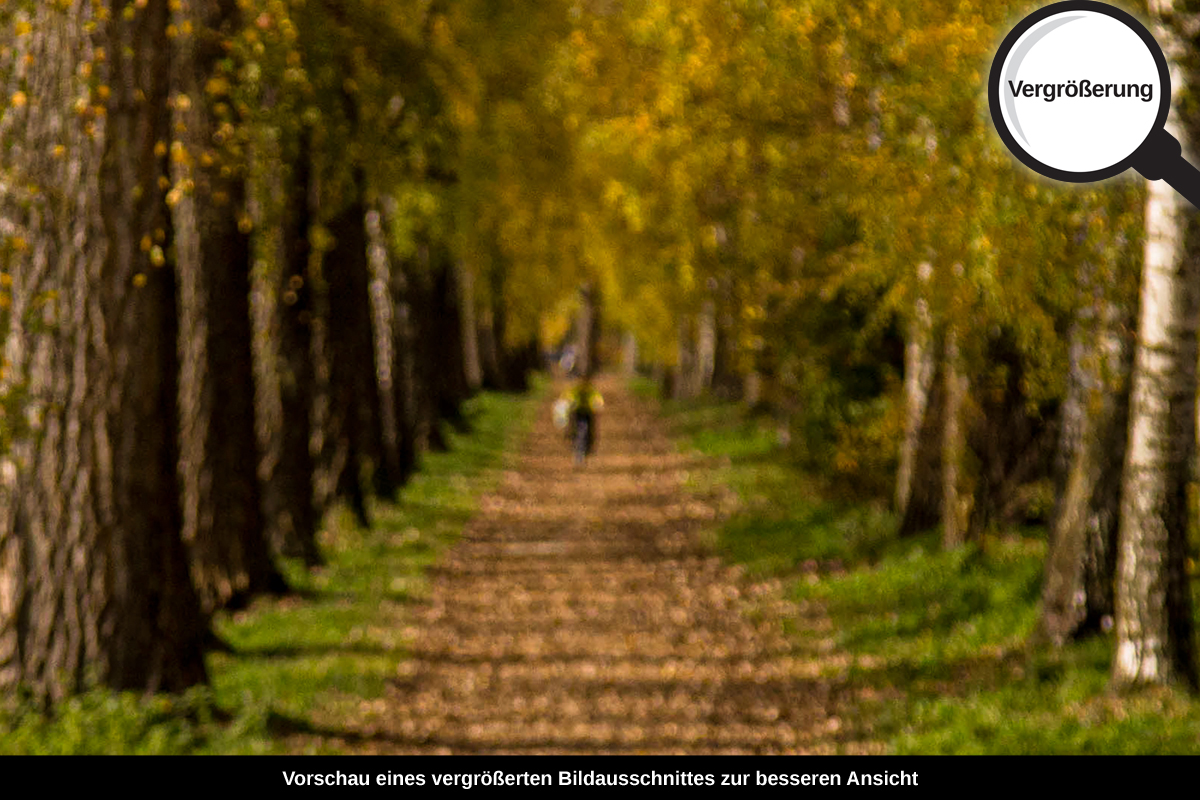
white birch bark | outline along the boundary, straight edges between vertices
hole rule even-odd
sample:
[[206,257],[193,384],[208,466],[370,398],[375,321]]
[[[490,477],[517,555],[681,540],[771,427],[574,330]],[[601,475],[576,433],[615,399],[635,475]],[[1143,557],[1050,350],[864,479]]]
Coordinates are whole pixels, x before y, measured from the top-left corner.
[[[1192,675],[1191,610],[1186,597],[1186,577],[1179,575],[1188,522],[1186,495],[1195,447],[1196,420],[1197,314],[1200,309],[1200,261],[1187,255],[1187,217],[1195,212],[1165,181],[1148,182],[1145,251],[1129,425],[1129,442],[1123,479],[1118,558],[1116,618],[1117,646],[1112,678],[1117,685],[1170,683]],[[1184,82],[1173,56],[1179,52],[1178,41],[1164,25],[1155,25],[1155,32],[1172,61],[1172,83],[1177,93]],[[1177,115],[1173,113],[1167,129],[1189,148]],[[1159,15],[1172,9],[1169,0],[1150,4]]]

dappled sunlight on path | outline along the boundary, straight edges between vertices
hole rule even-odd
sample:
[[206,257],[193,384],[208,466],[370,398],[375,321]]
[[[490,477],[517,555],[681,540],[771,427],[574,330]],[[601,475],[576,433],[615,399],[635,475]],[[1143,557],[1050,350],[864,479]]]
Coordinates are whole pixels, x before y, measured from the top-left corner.
[[432,596],[415,621],[413,652],[385,699],[363,704],[353,734],[356,750],[397,753],[591,752],[788,753],[875,749],[836,740],[839,721],[830,708],[845,673],[844,660],[784,636],[783,618],[820,628],[824,619],[803,620],[783,598],[779,582],[752,585],[698,544],[698,533],[717,518],[715,508],[688,495],[681,487],[682,471],[700,466],[696,457],[675,452],[653,416],[614,381],[600,384],[608,403],[598,425],[598,449],[585,468],[573,468],[568,444],[542,412],[521,456],[434,573]]

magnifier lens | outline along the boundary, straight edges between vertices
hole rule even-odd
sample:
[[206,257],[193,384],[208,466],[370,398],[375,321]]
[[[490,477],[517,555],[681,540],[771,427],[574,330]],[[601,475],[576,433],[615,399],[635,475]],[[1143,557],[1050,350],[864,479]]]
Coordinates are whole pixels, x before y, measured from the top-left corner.
[[1065,10],[1040,19],[1014,41],[1002,63],[999,78],[1000,113],[1013,143],[1046,168],[1089,180],[1130,158],[1159,123],[1160,108],[1169,102],[1155,54],[1137,31],[1111,15],[1085,10]]

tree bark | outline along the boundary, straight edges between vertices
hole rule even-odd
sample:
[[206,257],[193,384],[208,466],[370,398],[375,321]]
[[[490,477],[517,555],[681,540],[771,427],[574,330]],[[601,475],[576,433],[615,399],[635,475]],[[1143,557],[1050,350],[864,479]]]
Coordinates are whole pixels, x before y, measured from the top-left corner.
[[311,567],[322,560],[315,540],[320,521],[315,502],[315,463],[312,452],[315,373],[313,361],[312,325],[315,311],[310,233],[312,223],[311,200],[311,151],[310,134],[306,129],[301,135],[294,158],[283,211],[280,262],[277,272],[279,282],[275,287],[278,323],[278,362],[280,405],[279,458],[266,489],[269,528],[277,550],[285,555],[302,558]]
[[503,275],[493,292],[493,320],[492,333],[495,343],[503,378],[503,391],[518,393],[528,391],[530,384],[530,373],[538,370],[540,363],[540,348],[536,338],[531,338],[520,345],[513,346],[509,342]]
[[432,243],[424,248],[425,257],[423,267],[416,270],[409,285],[415,311],[417,356],[420,360],[420,408],[428,443],[432,449],[445,450],[448,446],[438,423],[443,420],[451,423],[460,433],[470,431],[469,423],[461,410],[461,404],[470,394],[466,384],[462,342],[461,299],[449,251],[440,243]]
[[345,207],[329,222],[329,229],[336,242],[327,259],[328,304],[329,308],[330,409],[326,445],[332,448],[336,479],[336,495],[349,501],[363,527],[370,525],[365,502],[364,473],[369,470],[377,492],[382,496],[392,496],[396,488],[382,457],[382,432],[380,422],[380,398],[377,380],[370,303],[370,270],[367,251],[366,208],[363,194],[365,177],[361,170],[356,170]]
[[265,536],[274,554],[284,554],[283,536],[279,523],[281,509],[285,515],[289,510],[279,496],[276,472],[280,466],[283,434],[281,385],[282,379],[281,360],[279,356],[280,299],[277,288],[282,282],[279,274],[285,261],[283,239],[282,208],[285,203],[286,188],[280,169],[266,170],[263,166],[280,164],[281,155],[276,145],[265,136],[257,136],[251,144],[249,171],[261,177],[252,181],[247,206],[255,228],[259,231],[251,277],[250,305],[252,324],[251,340],[254,370],[255,407],[255,425],[259,455],[258,477],[261,488],[264,513]]
[[394,415],[396,420],[398,480],[405,482],[418,469],[420,431],[420,411],[419,407],[418,366],[414,352],[416,347],[413,314],[408,291],[409,280],[403,263],[392,258],[389,284],[394,306],[393,390]]
[[405,483],[411,473],[411,466],[402,465],[401,438],[410,433],[403,430],[405,424],[397,394],[406,390],[401,384],[405,376],[397,374],[397,366],[401,366],[395,349],[404,345],[400,339],[401,329],[395,318],[399,310],[399,304],[392,287],[393,276],[382,222],[383,214],[377,205],[368,212],[367,223],[369,262],[371,275],[370,292],[376,373],[380,398],[379,423],[381,438],[381,457],[387,480],[376,484],[382,496],[389,496]]
[[424,242],[417,247],[417,257],[405,272],[403,293],[407,300],[409,341],[412,346],[407,351],[412,357],[412,390],[411,401],[414,409],[417,449],[442,452],[448,449],[448,442],[442,433],[440,409],[441,400],[440,373],[447,367],[439,362],[439,348],[440,334],[436,310],[437,296],[433,280],[434,261],[431,244]]
[[944,496],[942,483],[943,437],[945,410],[945,382],[942,371],[945,367],[937,363],[941,359],[935,359],[928,401],[919,427],[914,451],[909,498],[899,524],[897,535],[903,537],[914,535],[935,527],[941,522]]
[[579,352],[577,360],[577,369],[580,375],[591,377],[597,373],[600,367],[598,348],[601,333],[600,302],[598,289],[592,283],[586,283],[580,290],[581,307],[578,318],[578,340]]
[[482,314],[479,322],[478,335],[481,370],[483,380],[482,388],[494,391],[504,391],[506,380],[503,369],[500,363],[500,354],[496,341],[494,312],[490,309]]
[[1027,367],[1016,341],[1009,331],[1002,330],[990,337],[982,361],[989,364],[1002,365],[1004,376],[993,376],[986,391],[974,399],[966,443],[971,456],[970,484],[971,491],[966,539],[980,541],[984,533],[995,528],[1008,528],[1017,521],[1013,517],[1021,504],[1019,487],[1051,470],[1058,421],[1045,422],[1050,410],[1032,412],[1025,388]]
[[254,594],[286,591],[286,585],[273,564],[266,540],[257,467],[251,323],[249,302],[251,257],[250,224],[246,216],[244,175],[233,167],[231,155],[219,151],[234,120],[221,120],[206,104],[205,84],[221,70],[225,52],[221,42],[238,29],[238,5],[228,0],[194,0],[176,7],[173,22],[182,33],[176,37],[176,60],[173,71],[175,128],[183,133],[172,148],[174,186],[167,200],[172,203],[179,278],[181,377],[180,382],[181,443],[180,466],[183,500],[183,533],[191,551],[193,580],[206,610],[243,603]]
[[701,396],[711,388],[716,364],[716,353],[717,339],[715,303],[710,299],[703,302],[696,318],[696,366],[692,391],[695,396]]
[[461,328],[460,334],[463,347],[464,378],[467,390],[472,395],[482,387],[483,379],[476,320],[475,277],[474,271],[460,259],[455,259],[454,267],[459,296],[459,301]]
[[943,373],[945,404],[942,433],[942,508],[943,546],[949,549],[965,544],[967,529],[967,516],[961,484],[964,458],[966,450],[963,420],[967,386],[967,379],[961,370],[961,358],[957,328],[951,323],[946,333]]
[[740,359],[737,345],[739,334],[737,320],[740,310],[732,296],[731,285],[733,279],[727,275],[721,282],[721,295],[716,307],[715,343],[714,364],[711,389],[722,400],[735,401],[743,399],[744,377],[739,363]]
[[1195,680],[1191,609],[1185,565],[1188,519],[1186,496],[1195,448],[1196,314],[1200,312],[1200,271],[1184,251],[1183,202],[1169,186],[1156,181],[1148,189],[1146,257],[1130,413],[1129,444],[1122,490],[1116,623],[1118,640],[1113,679],[1118,685]]
[[926,262],[918,266],[919,287],[909,322],[904,357],[904,395],[905,403],[904,436],[900,450],[894,503],[897,514],[902,517],[906,514],[912,493],[921,429],[928,409],[934,376],[935,362],[933,349],[932,320],[924,289],[932,273],[932,266]]
[[1056,646],[1083,635],[1106,630],[1112,623],[1121,475],[1124,460],[1128,418],[1128,379],[1130,350],[1118,332],[1124,324],[1110,304],[1089,308],[1091,320],[1078,319],[1072,331],[1070,383],[1067,396],[1079,399],[1063,411],[1066,416],[1078,405],[1078,421],[1064,421],[1061,450],[1066,472],[1052,527],[1042,598],[1042,614],[1037,636]]
[[[1200,314],[1200,239],[1194,210],[1170,187],[1160,181],[1147,184],[1145,256],[1130,410],[1129,440],[1123,480],[1117,568],[1116,647],[1112,678],[1117,686],[1185,682],[1195,685],[1197,678],[1190,588],[1185,568],[1189,520],[1187,496],[1196,451],[1197,325]],[[1154,31],[1172,63],[1173,91],[1181,93],[1192,90],[1191,76],[1179,70],[1183,40],[1161,22]],[[1173,117],[1167,127],[1189,152],[1193,125],[1184,131]],[[1159,0],[1151,10],[1169,19],[1175,3]]]
[[489,274],[488,310],[479,327],[481,361],[485,377],[484,386],[498,391],[515,392],[525,391],[528,387],[527,373],[530,369],[528,353],[511,348],[507,342],[507,318],[505,306],[505,288],[507,267],[502,254],[497,246],[493,251],[492,268]]
[[435,288],[440,309],[439,319],[440,325],[441,362],[444,368],[440,410],[443,418],[449,420],[462,432],[470,430],[466,419],[461,412],[461,405],[472,393],[467,377],[465,330],[464,322],[466,299],[461,281],[462,273],[449,249],[443,245],[437,249],[439,255],[435,277]]
[[[26,390],[28,429],[16,429],[12,455],[0,472],[0,687],[24,686],[52,701],[96,684],[135,691],[176,691],[204,681],[204,626],[179,534],[180,514],[175,472],[175,302],[173,277],[162,256],[167,224],[158,181],[165,167],[154,148],[169,128],[165,102],[168,61],[166,2],[152,2],[127,21],[121,0],[99,5],[80,0],[68,6],[38,3],[28,44],[31,68],[19,78],[37,102],[15,124],[21,128],[14,163],[43,190],[11,218],[24,219],[31,250],[12,264],[12,323],[4,344],[9,364],[5,389]],[[101,76],[113,90],[103,117],[66,111],[87,88],[78,67],[94,59],[97,45],[109,53]]]
[[636,336],[630,331],[627,331],[622,334],[622,374],[627,378],[631,378],[636,375],[638,363],[638,345]]
[[681,315],[678,323],[677,340],[677,362],[672,389],[672,398],[676,400],[690,399],[696,396],[695,392],[697,365],[696,351],[693,339],[693,328],[690,315]]

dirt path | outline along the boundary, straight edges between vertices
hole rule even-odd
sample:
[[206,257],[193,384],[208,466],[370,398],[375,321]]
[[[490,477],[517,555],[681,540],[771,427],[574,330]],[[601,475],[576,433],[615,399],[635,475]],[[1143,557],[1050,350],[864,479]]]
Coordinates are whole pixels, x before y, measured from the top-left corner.
[[401,753],[597,753],[601,752],[722,753],[832,752],[839,721],[828,713],[831,687],[820,675],[838,667],[827,654],[800,651],[784,637],[780,615],[789,613],[777,585],[751,586],[697,544],[697,532],[714,518],[714,509],[687,496],[681,487],[681,472],[696,465],[673,449],[651,413],[612,380],[600,384],[608,404],[598,424],[598,451],[583,469],[573,468],[567,443],[543,410],[514,470],[508,472],[435,575],[431,602],[419,615],[413,658],[385,701],[377,703],[359,742],[371,751]]

